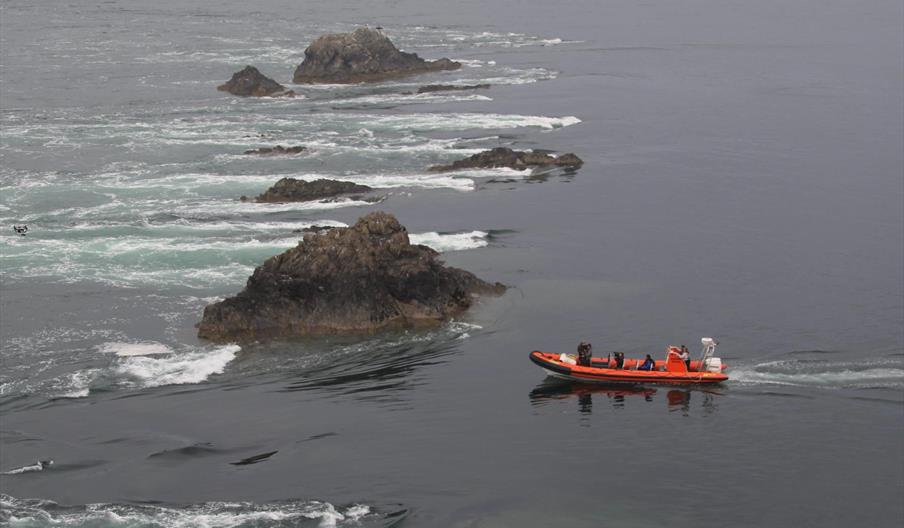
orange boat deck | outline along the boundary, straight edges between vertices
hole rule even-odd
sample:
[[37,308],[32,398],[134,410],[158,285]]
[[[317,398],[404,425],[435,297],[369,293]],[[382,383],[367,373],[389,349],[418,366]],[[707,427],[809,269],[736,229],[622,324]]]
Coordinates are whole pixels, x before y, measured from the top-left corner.
[[672,357],[665,361],[659,360],[655,361],[655,370],[649,371],[636,369],[644,361],[636,359],[625,359],[622,369],[615,368],[615,361],[604,358],[591,358],[590,366],[572,364],[561,359],[561,354],[537,351],[530,353],[530,360],[554,376],[576,381],[589,382],[661,383],[696,384],[717,383],[727,380],[728,376],[721,372],[701,371],[701,361],[690,362],[690,372],[682,360]]

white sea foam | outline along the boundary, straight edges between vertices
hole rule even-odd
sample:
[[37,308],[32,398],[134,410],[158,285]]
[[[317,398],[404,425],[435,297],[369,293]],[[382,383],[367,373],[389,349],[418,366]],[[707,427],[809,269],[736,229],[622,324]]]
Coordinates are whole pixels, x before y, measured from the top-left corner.
[[459,321],[452,321],[447,326],[450,331],[458,334],[456,339],[461,340],[469,339],[471,336],[471,332],[483,329],[483,327],[477,324]]
[[150,285],[158,287],[200,288],[221,287],[225,285],[240,286],[244,283],[254,270],[254,265],[232,264],[202,268],[167,269],[148,271],[137,270],[120,267],[102,269],[94,268],[89,268],[85,270],[83,275],[72,280],[72,282],[88,279],[119,287],[132,287],[144,285]]
[[232,47],[225,49],[170,51],[164,51],[134,58],[134,62],[151,64],[182,63],[220,63],[230,65],[260,63],[284,63],[297,61],[301,55],[295,46],[286,46],[272,45],[261,47]]
[[460,130],[481,128],[486,129],[505,129],[510,128],[533,127],[548,129],[560,128],[580,123],[580,119],[574,116],[554,117],[508,114],[454,113],[438,114],[429,114],[386,115],[382,116],[362,115],[357,118],[370,122],[371,126],[399,130]]
[[43,471],[46,467],[40,462],[34,462],[36,463],[24,466],[0,473],[0,474],[11,475]]
[[143,388],[167,385],[190,384],[200,383],[208,379],[211,375],[220,374],[224,371],[227,364],[233,360],[240,349],[238,345],[227,345],[210,350],[182,353],[175,353],[166,357],[132,356],[125,358],[114,365],[112,371],[116,376],[120,376],[129,383]]
[[450,171],[448,172],[461,176],[466,176],[470,178],[522,178],[531,174],[531,170],[526,169],[522,170],[505,167],[500,167],[496,168],[476,169],[469,169]]
[[464,250],[483,247],[488,245],[487,237],[488,233],[481,231],[472,231],[461,233],[447,233],[429,232],[409,235],[410,242],[413,244],[425,245],[437,251],[442,252]]
[[319,101],[318,104],[339,107],[347,106],[379,105],[419,104],[437,102],[447,103],[452,102],[472,102],[493,101],[489,96],[478,94],[467,94],[459,92],[432,92],[406,95],[402,94],[385,94],[361,96],[337,100],[327,100]]
[[270,203],[265,203],[233,201],[215,201],[192,204],[178,205],[170,209],[150,211],[151,214],[159,213],[175,212],[187,217],[208,217],[212,215],[260,213],[266,213],[290,211],[303,211],[328,210],[349,207],[358,207],[374,205],[374,203],[369,201],[349,199],[338,199],[334,201],[314,202]]
[[134,237],[125,239],[111,238],[93,239],[87,245],[92,247],[98,244],[98,253],[108,256],[117,256],[127,254],[134,254],[163,253],[167,254],[182,253],[191,253],[203,251],[213,251],[227,253],[251,249],[277,249],[293,247],[298,244],[302,237],[301,233],[289,237],[265,240],[252,239],[246,240],[238,240],[228,239],[214,240],[201,238],[191,242],[163,238],[143,239]]
[[0,505],[9,517],[10,526],[152,526],[164,528],[184,528],[195,527],[218,528],[235,528],[247,526],[296,525],[307,525],[306,520],[318,521],[319,527],[361,526],[361,522],[371,518],[378,520],[382,515],[366,505],[356,504],[344,508],[320,501],[282,501],[270,503],[230,502],[210,502],[181,506],[130,504],[91,504],[82,506],[59,508],[54,502],[43,500],[22,500],[6,495],[0,495]]
[[346,223],[330,220],[302,221],[262,221],[258,222],[242,221],[218,221],[201,223],[180,219],[173,222],[152,223],[144,222],[141,227],[152,230],[160,230],[170,233],[184,230],[192,232],[247,232],[270,233],[277,231],[289,231],[302,230],[313,226],[336,227],[347,227]]
[[257,250],[276,250],[293,247],[302,239],[303,234],[299,233],[277,238],[260,240],[256,238],[244,239],[203,237],[197,238],[149,238],[133,236],[127,237],[95,237],[87,240],[75,239],[49,239],[37,240],[16,256],[34,256],[57,254],[62,255],[72,264],[74,260],[81,260],[86,264],[92,262],[113,264],[118,259],[123,265],[134,263],[137,269],[157,263],[168,255],[182,260],[183,264],[213,262],[208,256],[200,252],[215,253],[224,257],[233,254]]
[[[360,174],[348,174],[336,177],[345,180],[379,189],[408,188],[434,189],[445,188],[463,191],[469,191],[474,189],[474,182],[470,179],[445,173],[417,173],[413,174],[379,173],[369,174],[364,173]],[[292,177],[300,180],[309,181],[324,178],[322,174],[299,174]]]
[[101,372],[101,369],[86,369],[70,373],[58,379],[52,386],[51,392],[55,398],[68,398],[75,399],[87,397],[90,393],[91,385]]
[[344,514],[346,518],[350,520],[355,521],[363,517],[371,512],[371,508],[369,506],[361,504],[355,504],[350,507],[346,510]]
[[[278,180],[287,177],[305,181],[312,181],[322,179],[339,179],[377,188],[389,188],[406,187],[431,189],[436,188],[449,188],[461,190],[471,190],[474,184],[465,179],[451,177],[447,174],[425,173],[406,174],[402,173],[348,173],[339,175],[318,173],[285,173],[262,175],[232,175],[228,176],[203,174],[170,176],[153,180],[139,181],[120,186],[124,188],[143,189],[159,189],[163,188],[178,189],[194,188],[209,189],[212,185],[237,184],[257,187],[262,190],[268,187]],[[302,202],[310,205],[311,209],[330,209],[326,205],[337,202]],[[459,149],[454,152],[461,156],[480,152],[482,149]],[[251,209],[262,210],[261,205],[270,206],[274,204],[259,204],[255,202],[243,202]],[[398,147],[390,150],[398,152],[424,150],[428,149]],[[367,150],[367,148],[340,148],[334,150]],[[205,206],[224,202],[206,202]],[[375,150],[386,151],[387,149],[378,148]],[[234,200],[226,202],[235,205]],[[347,203],[340,200],[338,203]]]
[[[580,122],[576,117],[528,116],[513,114],[455,113],[408,113],[401,115],[362,113],[320,113],[306,114],[288,113],[284,116],[270,112],[247,112],[236,115],[226,114],[188,120],[174,118],[161,122],[120,122],[127,117],[116,115],[105,116],[106,120],[92,116],[97,122],[75,126],[63,123],[49,123],[38,126],[24,125],[7,127],[13,133],[20,132],[26,144],[9,146],[46,146],[53,142],[55,147],[79,149],[95,146],[106,148],[113,144],[123,149],[146,149],[150,146],[171,145],[182,146],[195,145],[228,148],[239,152],[260,143],[261,139],[248,134],[257,130],[265,130],[280,142],[293,143],[300,138],[323,137],[332,133],[332,138],[354,145],[356,140],[369,139],[372,143],[379,139],[350,136],[347,131],[352,127],[365,128],[375,133],[382,131],[405,132],[412,130],[435,130],[500,129],[525,127],[558,128]],[[470,83],[516,84],[550,78],[556,74],[538,68],[527,75],[518,75],[502,69],[488,78],[466,79]],[[454,93],[401,96],[406,101],[430,100],[434,98],[462,97],[480,101],[488,95]],[[396,96],[361,96],[383,98]],[[248,122],[260,124],[249,128]],[[235,112],[234,107],[223,111]],[[365,145],[373,148],[380,144]],[[420,143],[430,143],[425,138]]]
[[765,384],[822,388],[904,388],[904,369],[900,362],[882,361],[842,362],[822,362],[816,363],[793,360],[782,360],[763,363],[750,367],[739,367],[728,371],[731,379],[736,382],[746,384]]
[[100,350],[105,353],[110,353],[120,357],[140,356],[144,356],[164,354],[169,354],[173,352],[169,347],[161,343],[155,342],[142,342],[138,343],[118,342],[110,342],[101,346]]
[[[279,251],[297,246],[303,240],[303,233],[292,233],[286,236],[267,239],[250,238],[244,239],[204,237],[199,238],[129,237],[95,237],[87,240],[75,239],[49,239],[37,240],[28,248],[33,256],[56,253],[63,255],[71,262],[80,256],[85,259],[101,256],[108,264],[119,259],[124,263],[132,262],[131,257],[135,257],[138,264],[150,265],[167,255],[184,260],[189,258],[200,263],[208,259],[201,253],[212,252],[227,258],[251,250]],[[467,233],[440,234],[435,233],[411,234],[412,240],[446,250],[463,249],[485,245],[486,232],[474,231]],[[156,344],[140,344],[116,343],[108,346],[121,347],[105,351],[126,355],[145,355],[150,352],[162,353],[161,349],[155,349]]]
[[[495,60],[488,60],[468,59],[456,58],[451,60],[453,60],[462,64],[463,66],[471,68],[482,68],[488,66],[494,66],[497,64]],[[448,83],[443,84],[453,84],[452,82]]]
[[211,375],[223,373],[226,367],[236,356],[241,347],[233,345],[199,349],[187,347],[177,350],[160,343],[143,343],[111,342],[98,347],[101,352],[114,355],[114,359],[105,367],[81,369],[30,387],[29,392],[43,393],[54,398],[83,398],[89,396],[93,390],[100,388],[107,390],[119,388],[148,388],[169,385],[196,384],[206,381]]
[[[304,233],[298,232],[300,227],[314,224],[335,227],[345,227],[344,222],[318,221],[309,223],[280,222],[246,223],[215,222],[210,225],[172,227],[169,223],[145,227],[135,226],[80,224],[69,231],[63,230],[59,234],[68,238],[33,238],[28,245],[5,245],[2,257],[7,272],[16,277],[51,277],[63,282],[96,281],[120,287],[142,286],[202,288],[212,286],[241,285],[261,261],[296,246],[303,241]],[[410,235],[412,242],[427,245],[439,251],[454,251],[487,246],[486,232],[474,231],[465,233],[423,233]],[[104,345],[104,352],[124,356],[160,355],[169,352],[166,347],[158,343],[117,342]],[[39,267],[26,265],[33,260],[47,261]],[[90,237],[78,236],[81,229]],[[468,184],[473,185],[473,180],[463,179]]]

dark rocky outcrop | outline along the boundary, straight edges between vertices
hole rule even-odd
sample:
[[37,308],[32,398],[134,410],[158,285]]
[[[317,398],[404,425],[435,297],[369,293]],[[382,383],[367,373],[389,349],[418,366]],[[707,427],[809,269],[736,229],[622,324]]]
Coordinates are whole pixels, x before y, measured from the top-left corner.
[[306,150],[306,147],[302,146],[298,146],[284,147],[280,145],[276,145],[275,147],[264,147],[257,149],[246,150],[243,154],[250,155],[282,155],[297,154]]
[[291,231],[294,233],[320,233],[337,228],[334,226],[312,225],[302,229],[298,229]]
[[439,260],[437,252],[425,246],[411,245],[406,229],[389,213],[375,212],[359,219],[353,227],[332,229],[321,234],[308,234],[298,246],[269,259],[256,269],[243,290],[235,296],[207,306],[198,327],[199,337],[216,341],[237,341],[260,340],[284,337],[350,333],[369,333],[386,329],[438,323],[456,316],[471,306],[477,294],[502,294],[505,286],[484,282],[470,272],[446,266]]
[[294,92],[290,91],[275,81],[261,74],[259,70],[252,66],[247,66],[242,70],[235,73],[230,80],[220,86],[216,89],[238,96],[252,96],[256,97],[273,96],[295,96]]
[[419,94],[446,91],[459,91],[481,89],[488,89],[492,86],[489,84],[478,84],[476,85],[428,85],[420,87],[417,92]]
[[351,83],[375,81],[415,74],[460,68],[462,64],[445,58],[434,61],[427,61],[420,58],[417,54],[400,52],[382,32],[363,27],[349,33],[324,35],[313,41],[305,51],[305,60],[295,69],[293,83]]
[[438,165],[430,167],[429,171],[444,171],[489,168],[498,168],[505,167],[520,170],[538,167],[560,167],[572,172],[583,166],[583,161],[577,156],[571,153],[555,156],[539,152],[515,151],[504,146],[479,153],[464,159],[456,161],[448,165]]
[[254,200],[257,202],[272,203],[310,201],[358,193],[367,193],[373,190],[371,187],[350,182],[326,179],[320,179],[309,182],[292,178],[283,178]]

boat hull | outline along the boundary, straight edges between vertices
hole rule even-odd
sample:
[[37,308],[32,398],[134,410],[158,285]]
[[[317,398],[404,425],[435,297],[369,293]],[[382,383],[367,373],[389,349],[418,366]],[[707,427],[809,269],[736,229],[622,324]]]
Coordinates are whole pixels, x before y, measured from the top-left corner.
[[581,366],[568,363],[562,361],[559,354],[535,351],[530,354],[531,361],[540,367],[551,376],[558,378],[581,383],[621,383],[632,384],[649,383],[686,385],[687,384],[713,384],[728,380],[727,374],[719,372],[684,371],[684,372],[664,370],[645,371],[628,368],[621,369],[592,366]]

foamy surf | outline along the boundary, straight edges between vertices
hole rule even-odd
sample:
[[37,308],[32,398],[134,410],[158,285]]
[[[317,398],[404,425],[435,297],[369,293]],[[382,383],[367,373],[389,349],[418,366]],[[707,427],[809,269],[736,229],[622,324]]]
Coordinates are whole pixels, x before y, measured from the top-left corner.
[[23,466],[0,473],[6,475],[16,475],[41,471],[53,465],[53,460],[41,460],[43,461],[38,461],[33,464]]
[[199,384],[207,381],[212,376],[223,373],[230,362],[234,360],[240,349],[239,345],[229,345],[200,349],[189,347],[182,347],[178,350],[160,343],[150,343],[109,342],[97,348],[102,354],[110,354],[113,358],[106,367],[86,368],[68,374],[26,387],[20,386],[15,390],[43,394],[52,398],[86,398],[95,390],[141,389],[172,385]]
[[[303,228],[315,225],[325,227],[344,227],[345,223],[330,221],[298,222],[269,222],[227,221],[189,223],[181,219],[176,222],[126,224],[106,224],[82,223],[67,230],[48,229],[44,239],[36,237],[18,246],[7,244],[0,259],[10,276],[54,279],[62,282],[95,281],[122,287],[144,286],[192,288],[233,285],[237,286],[246,280],[255,267],[266,259],[303,243]],[[481,231],[462,233],[417,233],[410,235],[413,243],[427,245],[440,252],[478,248],[487,245],[487,234]],[[105,345],[105,351],[122,356],[144,356],[171,352],[164,345],[149,343],[116,343]],[[384,185],[404,184],[405,180],[394,181],[389,175]],[[473,185],[473,180],[444,176],[450,179]],[[27,266],[28,261],[45,261],[43,266]]]
[[481,102],[492,101],[491,97],[480,94],[463,94],[459,92],[435,92],[437,93],[405,94],[387,94],[360,96],[339,100],[329,100],[321,101],[320,104],[338,108],[347,107],[359,107],[371,105],[379,106],[392,105],[392,106],[440,102],[444,103],[459,102]]
[[[202,188],[209,185],[208,180],[221,184],[225,183],[246,185],[253,184],[260,192],[283,178],[292,178],[297,180],[312,181],[323,179],[335,179],[357,183],[379,189],[402,188],[418,188],[425,189],[448,188],[459,190],[471,190],[474,184],[466,179],[443,174],[429,173],[351,172],[340,174],[308,173],[288,173],[261,175],[232,175],[228,176],[210,175],[199,175],[189,178],[180,175],[178,179],[166,178],[141,182],[140,187],[149,188],[160,183],[161,187],[178,188]],[[342,206],[356,206],[359,202],[337,200],[325,202],[305,202],[309,206],[291,206],[291,210],[299,209],[330,209],[329,204],[342,204]],[[286,205],[284,204],[260,204],[253,202],[246,202],[247,208],[234,208],[230,201],[229,209],[243,211],[269,211],[274,209],[268,205]],[[457,149],[451,152],[458,156],[464,156],[483,151],[479,149]],[[350,150],[361,151],[368,150],[368,147],[328,147],[329,150],[344,151]],[[421,145],[411,148],[400,146],[389,149],[398,152],[423,150]],[[377,148],[373,150],[387,153],[387,149]]]
[[417,114],[374,116],[370,115],[361,115],[356,117],[373,127],[394,130],[456,130],[479,129],[502,129],[532,127],[552,130],[573,125],[582,122],[579,118],[572,116],[554,117],[508,114],[455,113],[435,114]]
[[153,342],[127,343],[128,342],[113,342],[101,345],[100,350],[105,353],[112,353],[119,357],[142,356],[165,354],[169,354],[173,352],[169,347],[161,343]]
[[147,388],[168,385],[195,384],[206,381],[211,375],[223,373],[227,364],[233,360],[241,348],[237,345],[226,345],[210,351],[204,351],[175,354],[167,357],[133,356],[128,357],[114,365],[112,372],[130,385],[141,388]]
[[[348,207],[361,207],[375,204],[371,201],[348,199],[337,199],[330,201],[296,202],[286,203],[280,203],[232,202],[211,202],[191,205],[177,206],[174,211],[187,214],[196,213],[210,213],[219,215],[227,214],[264,213],[295,211],[308,211],[329,210]],[[157,211],[161,213],[166,211]]]
[[[390,115],[380,113],[326,112],[283,115],[230,108],[218,113],[188,120],[176,115],[164,121],[152,123],[118,122],[124,118],[116,114],[88,117],[92,122],[74,128],[69,125],[49,123],[8,126],[11,139],[5,149],[32,149],[52,143],[59,149],[109,148],[111,143],[125,150],[140,152],[165,146],[179,147],[204,146],[240,153],[269,139],[295,144],[300,137],[331,135],[346,142],[355,136],[351,132],[363,127],[374,132],[406,133],[411,131],[489,129],[507,129],[527,127],[550,129],[559,128],[581,122],[576,116],[546,116],[466,112],[458,113],[411,113]],[[556,74],[543,68],[526,77],[502,71],[491,77],[462,79],[470,83],[520,84],[553,78]],[[466,98],[471,102],[485,101],[486,94],[459,94],[449,96],[432,94],[405,96],[398,101],[426,101],[433,97],[438,103],[450,97]],[[17,138],[30,138],[23,144]],[[249,131],[264,135],[249,136]],[[364,96],[382,98],[396,96]],[[249,129],[249,123],[259,124]]]
[[482,231],[471,231],[460,233],[447,233],[429,232],[409,235],[409,240],[413,244],[425,245],[439,252],[458,251],[478,248],[483,247],[488,245],[487,237],[489,233]]
[[407,514],[406,510],[397,505],[382,507],[357,503],[341,506],[321,501],[289,500],[262,503],[244,502],[207,502],[187,505],[99,503],[76,506],[63,506],[48,500],[38,499],[20,499],[0,493],[0,522],[15,527],[32,527],[45,526],[82,527],[113,526],[175,528],[201,527],[212,528],[235,528],[253,526],[263,528],[299,527],[340,528],[353,526],[362,528],[387,526],[397,522]]

